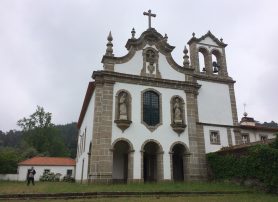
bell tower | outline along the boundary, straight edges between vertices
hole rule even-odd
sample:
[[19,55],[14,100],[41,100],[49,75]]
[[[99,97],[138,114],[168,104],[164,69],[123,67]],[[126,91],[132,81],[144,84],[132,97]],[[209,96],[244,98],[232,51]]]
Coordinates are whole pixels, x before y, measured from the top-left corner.
[[224,43],[222,37],[220,40],[215,37],[209,30],[206,34],[199,38],[195,38],[195,33],[192,34],[192,38],[190,39],[188,43],[190,51],[190,57],[192,66],[195,70],[195,73],[199,73],[204,74],[209,76],[213,76],[228,77],[228,76],[225,53],[225,47],[228,45]]

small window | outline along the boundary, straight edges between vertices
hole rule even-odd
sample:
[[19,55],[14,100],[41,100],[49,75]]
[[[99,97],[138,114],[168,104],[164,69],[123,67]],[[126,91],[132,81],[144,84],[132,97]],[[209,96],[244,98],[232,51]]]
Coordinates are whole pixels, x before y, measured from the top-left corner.
[[220,138],[219,131],[210,131],[210,142],[211,144],[215,144],[220,145]]
[[72,176],[72,169],[68,169],[67,172],[67,176]]
[[249,143],[250,142],[249,135],[250,134],[242,134],[242,143],[245,144]]
[[260,135],[260,140],[262,141],[266,141],[268,139],[267,135]]
[[50,173],[50,169],[44,169],[44,174]]

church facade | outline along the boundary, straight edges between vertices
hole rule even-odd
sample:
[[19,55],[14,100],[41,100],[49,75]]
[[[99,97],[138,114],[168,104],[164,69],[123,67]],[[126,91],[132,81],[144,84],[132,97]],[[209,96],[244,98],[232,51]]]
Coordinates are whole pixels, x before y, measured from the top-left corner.
[[[225,50],[226,44],[209,32],[198,39],[193,32],[192,38],[188,42],[189,49],[184,48],[183,65],[176,64],[171,54],[174,48],[167,41],[167,35],[163,36],[152,27],[149,20],[149,28],[137,38],[134,28],[126,44],[128,52],[125,56],[117,57],[113,55],[113,39],[111,33],[109,34],[106,52],[102,59],[103,69],[93,72],[93,81],[89,83],[78,122],[79,131],[76,164],[76,180],[84,182],[135,182],[201,180],[206,179],[207,171],[205,154],[231,145],[240,144],[242,140],[238,126],[238,121],[234,89],[234,80],[229,76],[226,63]],[[199,65],[203,60],[204,66]]]

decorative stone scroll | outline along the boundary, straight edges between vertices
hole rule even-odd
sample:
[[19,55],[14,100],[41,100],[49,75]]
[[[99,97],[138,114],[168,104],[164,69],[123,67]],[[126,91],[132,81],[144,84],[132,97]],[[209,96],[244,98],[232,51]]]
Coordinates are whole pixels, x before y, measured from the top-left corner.
[[115,105],[116,103],[115,110],[115,121],[114,121],[117,125],[122,131],[123,132],[129,127],[132,122],[131,119],[131,97],[129,93],[125,90],[121,90],[116,94]]
[[186,128],[185,119],[184,106],[184,102],[182,98],[178,96],[173,96],[175,97],[172,97],[170,105],[171,105],[171,126],[174,131],[180,135],[185,129]]

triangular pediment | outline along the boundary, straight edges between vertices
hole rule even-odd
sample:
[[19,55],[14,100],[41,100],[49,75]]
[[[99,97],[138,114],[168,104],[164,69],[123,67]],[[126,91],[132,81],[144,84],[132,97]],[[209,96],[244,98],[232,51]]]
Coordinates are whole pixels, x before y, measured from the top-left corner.
[[222,47],[226,47],[228,45],[224,43],[223,44],[222,39],[220,40],[216,37],[215,37],[209,30],[206,34],[199,38],[196,38],[194,33],[193,37],[188,41],[189,46],[192,42],[201,43],[205,44],[218,46]]

